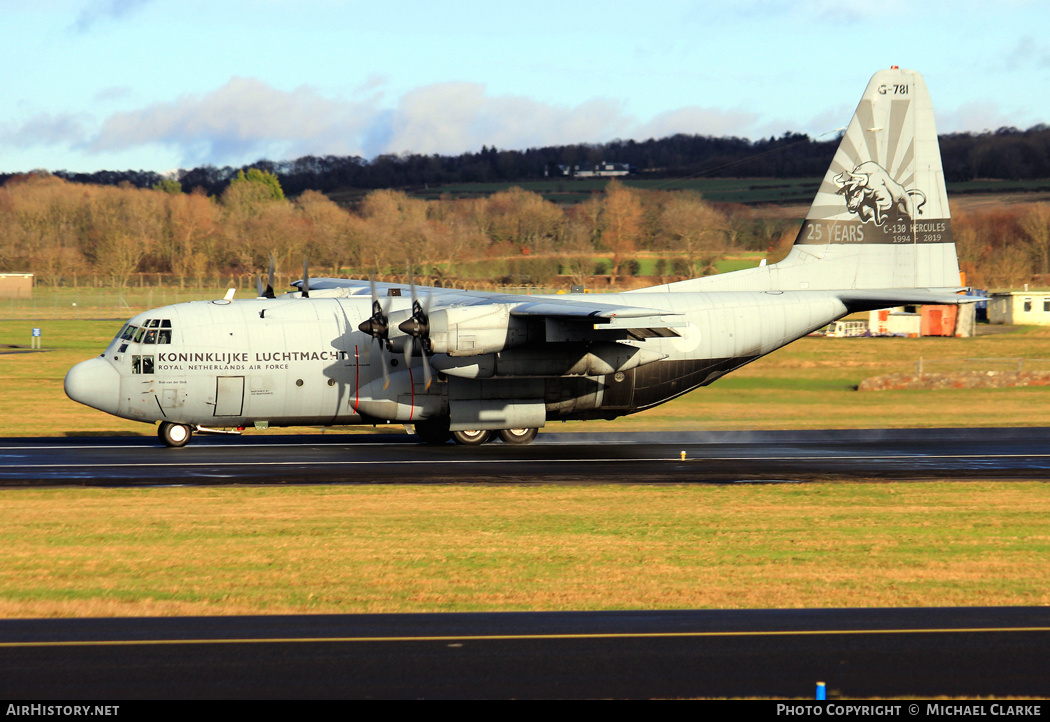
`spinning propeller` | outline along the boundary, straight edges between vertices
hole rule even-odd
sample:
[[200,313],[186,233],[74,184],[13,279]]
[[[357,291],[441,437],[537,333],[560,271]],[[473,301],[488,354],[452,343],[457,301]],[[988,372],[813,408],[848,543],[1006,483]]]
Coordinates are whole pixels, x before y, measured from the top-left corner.
[[411,338],[405,346],[405,354],[406,366],[410,366],[413,349],[418,343],[424,372],[425,388],[429,389],[432,381],[432,376],[427,356],[431,349],[429,334],[430,330],[429,321],[429,310],[432,294],[428,294],[425,304],[420,302],[417,296],[414,278],[411,278],[412,316],[397,327]]
[[275,295],[273,287],[275,271],[275,264],[273,252],[271,253],[266,288],[264,289],[262,284],[262,280],[260,276],[256,277],[258,293],[259,298],[263,298],[274,299]]
[[[264,290],[261,276],[256,277],[258,296],[260,298],[274,299],[276,297],[273,286],[275,277],[275,261],[273,253],[271,253],[266,286]],[[300,287],[302,298],[309,298],[309,286],[308,259],[304,258],[303,271],[303,276]]]
[[379,299],[374,277],[370,276],[370,281],[372,304],[372,314],[370,318],[362,322],[358,327],[361,332],[368,334],[380,342],[381,367],[384,379],[384,391],[389,385],[389,377],[387,369],[387,361],[385,351],[386,347],[389,343],[389,321],[388,316],[389,308],[382,305]]

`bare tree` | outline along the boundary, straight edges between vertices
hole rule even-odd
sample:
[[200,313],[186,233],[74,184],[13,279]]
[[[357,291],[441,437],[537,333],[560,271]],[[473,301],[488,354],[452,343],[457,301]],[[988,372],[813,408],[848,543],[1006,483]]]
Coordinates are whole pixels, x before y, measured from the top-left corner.
[[677,253],[684,255],[690,265],[690,275],[694,277],[717,272],[714,264],[728,249],[726,233],[729,225],[725,216],[703,200],[700,194],[693,191],[674,192],[664,206],[660,226],[668,241],[668,246]]
[[1050,274],[1050,203],[1042,202],[1030,205],[1020,218],[1019,225],[1026,237],[1026,243],[1038,265],[1040,274]]
[[607,185],[600,220],[600,244],[612,253],[612,262],[611,283],[615,282],[626,256],[635,249],[642,234],[643,209],[640,201],[633,191],[614,180]]

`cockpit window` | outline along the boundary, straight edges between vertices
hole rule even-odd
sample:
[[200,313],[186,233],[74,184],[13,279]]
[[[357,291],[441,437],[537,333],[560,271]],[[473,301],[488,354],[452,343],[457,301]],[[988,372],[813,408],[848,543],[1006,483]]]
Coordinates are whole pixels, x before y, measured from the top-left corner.
[[141,327],[127,324],[118,336],[120,340],[149,344],[172,344],[172,325],[170,319],[147,319]]
[[132,374],[154,374],[154,356],[150,355],[132,355]]

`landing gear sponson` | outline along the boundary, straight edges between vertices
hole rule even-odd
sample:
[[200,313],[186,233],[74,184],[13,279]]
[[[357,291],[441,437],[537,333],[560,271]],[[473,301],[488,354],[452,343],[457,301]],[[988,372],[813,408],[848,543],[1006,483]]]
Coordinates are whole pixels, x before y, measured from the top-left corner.
[[[538,435],[538,428],[507,429],[498,431],[482,430],[467,430],[451,432],[447,426],[416,424],[415,432],[422,442],[431,445],[441,445],[452,439],[458,444],[468,446],[478,446],[494,440],[498,437],[506,444],[523,445],[531,443]],[[165,445],[172,448],[182,448],[192,439],[193,428],[188,425],[164,421],[159,425],[158,436]]]

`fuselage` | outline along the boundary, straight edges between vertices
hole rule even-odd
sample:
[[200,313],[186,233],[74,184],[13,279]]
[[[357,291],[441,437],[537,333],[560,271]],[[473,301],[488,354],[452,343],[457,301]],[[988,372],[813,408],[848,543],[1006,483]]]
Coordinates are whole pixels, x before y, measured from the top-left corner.
[[[652,361],[608,373],[557,373],[545,359],[574,359],[597,347],[594,341],[536,339],[551,329],[534,330],[525,346],[496,353],[494,373],[485,379],[439,373],[427,389],[420,358],[388,350],[357,327],[372,313],[369,298],[292,298],[201,301],[166,306],[137,315],[129,321],[100,357],[76,365],[66,377],[66,393],[73,399],[115,415],[148,423],[163,422],[212,427],[418,423],[451,416],[454,425],[466,428],[475,417],[480,425],[493,414],[511,426],[536,426],[557,419],[612,418],[654,406],[703,385],[844,315],[847,309],[832,293],[798,292],[637,293],[588,296],[605,303],[628,303],[674,314],[680,320],[673,335],[641,339],[622,336],[614,343],[646,350]],[[408,311],[409,298],[390,298],[391,316]],[[442,359],[431,355],[431,363],[440,368]],[[540,319],[533,324],[550,325],[554,320]]]

